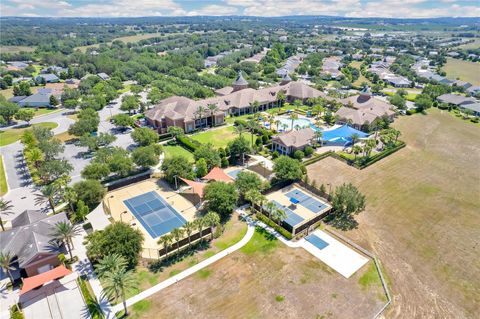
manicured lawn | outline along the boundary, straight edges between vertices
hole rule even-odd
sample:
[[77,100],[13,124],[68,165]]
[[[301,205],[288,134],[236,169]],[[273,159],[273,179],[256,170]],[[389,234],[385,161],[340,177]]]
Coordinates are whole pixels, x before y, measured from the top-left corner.
[[182,147],[177,145],[173,146],[168,145],[164,145],[163,148],[165,156],[165,158],[168,158],[174,156],[181,156],[186,157],[189,161],[193,163],[194,159],[193,154],[184,148]]
[[33,127],[44,127],[48,128],[53,129],[57,127],[57,123],[49,122],[43,122],[45,123],[40,123],[31,125],[30,127],[20,128],[16,128],[4,130],[0,130],[0,146],[4,146],[15,142],[19,140],[24,131],[32,128]]
[[[353,183],[366,197],[366,210],[355,217],[359,224],[357,229],[346,232],[346,236],[376,253],[392,283],[393,294],[397,297],[392,312],[401,311],[404,318],[414,318],[420,313],[429,313],[431,317],[460,318],[475,317],[480,303],[480,292],[476,283],[480,282],[478,268],[480,257],[477,250],[480,203],[478,199],[480,172],[478,168],[480,127],[456,118],[447,112],[432,108],[427,113],[397,118],[392,126],[401,131],[401,139],[406,142],[406,147],[363,170],[356,169],[332,158],[327,158],[306,167],[309,177],[319,185],[330,183],[333,188],[344,183]],[[362,285],[371,282],[368,276],[358,282]],[[432,299],[430,292],[436,295]]]
[[[214,146],[218,148],[227,146],[229,142],[235,139],[239,135],[235,132],[235,128],[232,126],[229,126],[218,129],[215,129],[200,133],[192,135],[191,138],[198,141],[203,144],[210,143],[214,145]],[[241,135],[251,143],[251,136],[253,135],[248,132],[245,132]],[[254,143],[256,139],[256,136],[254,136]]]
[[469,82],[474,85],[480,85],[480,63],[451,58],[447,58],[447,62],[443,68],[448,78],[453,79],[459,78],[460,80]]
[[3,158],[4,157],[0,156],[0,196],[2,196],[8,191],[8,187],[6,179],[6,176],[3,164]]
[[35,112],[34,117],[51,113],[55,112],[59,112],[60,110],[56,108],[23,108],[26,109],[33,109]]

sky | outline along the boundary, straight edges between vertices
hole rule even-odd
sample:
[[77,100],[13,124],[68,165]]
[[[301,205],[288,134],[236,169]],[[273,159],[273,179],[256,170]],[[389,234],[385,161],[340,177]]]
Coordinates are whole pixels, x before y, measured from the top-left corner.
[[354,17],[420,18],[439,17],[480,17],[480,1],[460,0],[97,0],[0,0],[0,16],[39,16],[62,17],[128,17],[151,16],[193,16],[200,15],[223,16],[233,15],[252,16],[318,15]]

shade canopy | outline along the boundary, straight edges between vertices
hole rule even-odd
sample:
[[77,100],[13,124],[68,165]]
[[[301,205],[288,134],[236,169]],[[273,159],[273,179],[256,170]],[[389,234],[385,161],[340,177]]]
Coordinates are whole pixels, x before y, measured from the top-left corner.
[[201,198],[203,198],[204,187],[207,185],[205,183],[193,181],[183,178],[180,177],[180,179],[192,188],[193,192],[197,194]]
[[61,278],[72,273],[73,272],[65,267],[66,266],[61,265],[60,266],[35,276],[29,277],[24,279],[22,288],[20,292],[20,296],[21,295],[45,284],[53,280]]
[[359,138],[364,138],[368,137],[369,134],[353,128],[347,125],[344,125],[340,127],[335,129],[326,131],[322,131],[322,140],[327,141],[347,141],[351,140],[351,136],[354,134],[357,134]]
[[218,167],[214,167],[207,175],[203,177],[203,179],[208,180],[220,181],[225,182],[233,182],[233,179],[225,173],[222,169]]

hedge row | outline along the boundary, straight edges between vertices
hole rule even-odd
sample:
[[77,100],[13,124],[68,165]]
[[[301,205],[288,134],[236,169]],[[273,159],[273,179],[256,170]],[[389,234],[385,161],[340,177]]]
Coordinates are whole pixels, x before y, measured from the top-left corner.
[[327,157],[332,155],[333,151],[329,151],[324,153],[323,154],[317,155],[314,154],[312,158],[309,159],[304,161],[303,164],[306,166],[310,165]]
[[178,143],[179,143],[187,149],[192,152],[195,152],[201,145],[201,143],[197,141],[193,140],[187,136],[186,135],[182,135],[177,138]]
[[291,233],[283,228],[263,214],[261,212],[257,211],[256,215],[258,219],[267,225],[271,227],[281,234],[283,236],[289,240],[291,240],[293,237]]
[[172,138],[172,135],[169,133],[165,133],[163,134],[159,134],[159,142],[162,142],[168,140]]
[[361,163],[361,159],[354,161],[346,157],[342,156],[342,154],[341,154],[334,153],[330,155],[335,158],[343,161],[352,166],[353,166],[358,169],[363,169],[382,159],[391,154],[406,146],[406,143],[400,140],[398,145],[392,148],[387,149],[370,157],[366,160],[362,162]]

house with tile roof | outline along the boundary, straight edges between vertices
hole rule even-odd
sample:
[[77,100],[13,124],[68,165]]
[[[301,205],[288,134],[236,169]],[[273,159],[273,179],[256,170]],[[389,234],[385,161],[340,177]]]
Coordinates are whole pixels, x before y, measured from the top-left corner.
[[14,256],[12,265],[14,268],[13,274],[14,278],[34,276],[52,269],[60,264],[57,254],[65,253],[65,247],[54,240],[52,235],[55,225],[59,222],[69,222],[65,213],[60,213],[50,216],[38,210],[26,210],[11,221],[12,228],[4,231],[0,233],[0,251],[3,253],[9,253]]
[[303,151],[307,146],[311,146],[315,138],[315,134],[314,130],[309,127],[298,130],[293,130],[276,135],[272,139],[272,151],[276,151],[280,154],[288,155],[293,153],[298,150]]
[[391,104],[373,97],[367,88],[362,91],[361,94],[349,97],[341,100],[342,104],[345,105],[336,112],[337,124],[348,124],[359,130],[365,129],[366,126],[381,118],[386,117],[393,121],[395,113]]
[[[320,97],[327,97],[324,93],[300,82],[282,81],[281,84],[256,90],[248,87],[248,82],[246,82],[240,74],[234,82],[232,86],[232,92],[227,94],[201,100],[193,100],[189,98],[178,96],[174,96],[163,100],[153,108],[145,112],[145,116],[147,123],[157,129],[159,133],[165,133],[169,126],[175,126],[183,128],[185,132],[190,132],[203,127],[220,125],[224,123],[224,118],[228,115],[240,115],[249,114],[258,111],[263,111],[280,106],[278,99],[279,92],[283,92],[288,102],[299,100],[305,101],[310,98]],[[212,112],[208,108],[209,105],[216,105],[216,110]],[[258,101],[259,107],[254,110],[253,103]]]

